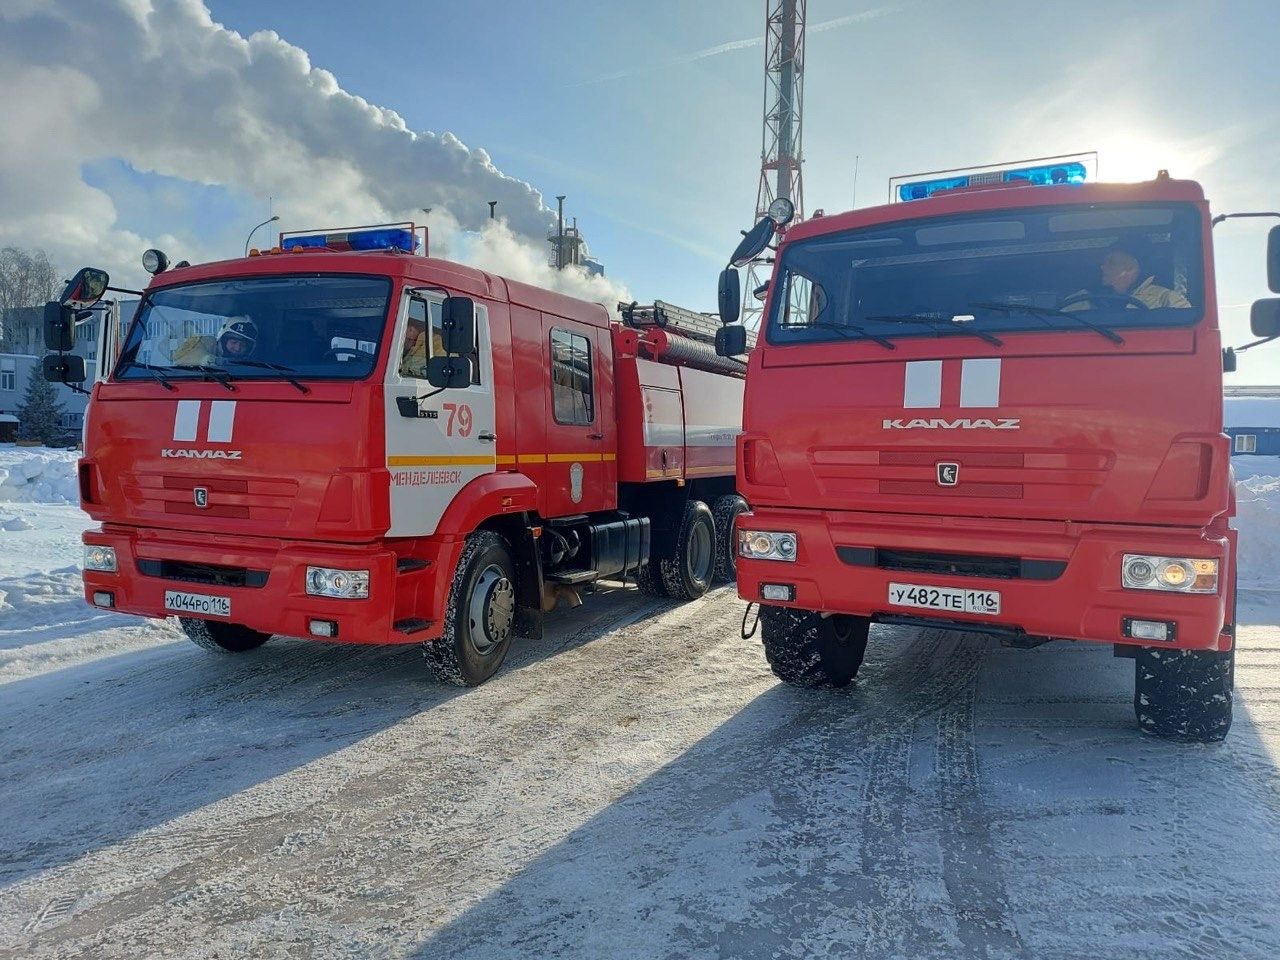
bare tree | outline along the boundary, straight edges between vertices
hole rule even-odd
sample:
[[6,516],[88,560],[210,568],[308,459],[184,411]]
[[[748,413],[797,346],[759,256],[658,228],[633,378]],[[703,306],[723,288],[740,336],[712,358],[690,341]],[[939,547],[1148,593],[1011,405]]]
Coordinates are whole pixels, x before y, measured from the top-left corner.
[[0,252],[0,313],[13,308],[39,305],[56,296],[60,283],[58,272],[43,249],[27,250],[16,247],[5,247]]

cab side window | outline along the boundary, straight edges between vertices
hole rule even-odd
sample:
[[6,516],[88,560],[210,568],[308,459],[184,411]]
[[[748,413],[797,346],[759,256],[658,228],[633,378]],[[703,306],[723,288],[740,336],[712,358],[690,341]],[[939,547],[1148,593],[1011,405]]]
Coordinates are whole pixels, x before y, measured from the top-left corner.
[[[442,309],[440,301],[428,301],[412,298],[410,302],[403,347],[398,371],[402,377],[425,379],[427,359],[444,355]],[[473,384],[480,385],[479,340],[479,323],[477,323],[475,351],[472,380]],[[481,317],[483,312],[477,309],[477,322]]]
[[426,374],[426,364],[431,355],[429,344],[428,312],[434,313],[437,320],[439,316],[439,305],[414,298],[409,301],[408,317],[399,367],[399,374],[403,377],[424,379]]
[[553,412],[556,422],[563,424],[584,425],[594,422],[594,404],[592,363],[590,342],[585,336],[553,328],[550,335]]

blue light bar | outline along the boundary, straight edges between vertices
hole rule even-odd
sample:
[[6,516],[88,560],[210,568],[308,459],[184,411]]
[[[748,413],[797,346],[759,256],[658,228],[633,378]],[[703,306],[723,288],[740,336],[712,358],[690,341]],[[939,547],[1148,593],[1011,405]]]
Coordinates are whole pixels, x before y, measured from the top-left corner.
[[364,251],[368,250],[384,250],[392,248],[411,253],[416,251],[420,243],[413,230],[402,228],[379,228],[375,229],[285,237],[282,244],[283,251],[295,248]]
[[1063,158],[1063,161],[1003,169],[985,169],[968,172],[953,172],[948,175],[931,179],[894,183],[896,201],[907,201],[925,199],[938,192],[995,184],[1028,183],[1034,185],[1080,184],[1090,179],[1089,165],[1081,160]]
[[412,254],[417,249],[418,242],[412,231],[406,229],[389,228],[350,233],[346,234],[352,250],[367,250],[396,248]]

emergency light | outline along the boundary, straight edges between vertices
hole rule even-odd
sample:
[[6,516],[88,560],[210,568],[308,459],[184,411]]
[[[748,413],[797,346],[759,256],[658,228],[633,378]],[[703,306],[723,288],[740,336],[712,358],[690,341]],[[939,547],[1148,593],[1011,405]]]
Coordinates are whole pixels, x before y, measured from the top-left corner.
[[288,251],[296,248],[353,251],[398,249],[408,253],[415,253],[420,243],[412,227],[382,227],[378,228],[330,233],[318,233],[282,237],[281,250]]
[[1045,158],[1008,165],[998,165],[936,172],[932,174],[893,178],[890,182],[891,202],[902,202],[925,199],[938,192],[999,184],[1055,185],[1083,183],[1096,177],[1096,154],[1079,154],[1069,156]]

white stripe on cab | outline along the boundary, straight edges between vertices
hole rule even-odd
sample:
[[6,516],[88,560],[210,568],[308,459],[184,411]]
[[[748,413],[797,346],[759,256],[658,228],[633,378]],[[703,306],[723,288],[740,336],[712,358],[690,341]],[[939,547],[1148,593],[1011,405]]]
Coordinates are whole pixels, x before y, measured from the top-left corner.
[[236,401],[220,401],[211,401],[211,409],[208,430],[208,443],[230,443],[232,439],[236,406]]
[[173,434],[173,441],[192,441],[196,439],[201,401],[195,400],[178,400],[176,409]]
[[904,397],[903,408],[938,408],[941,404],[942,360],[926,360],[924,361],[910,361],[905,364]]
[[1000,402],[1001,359],[997,358],[984,358],[962,360],[960,407],[998,407]]

